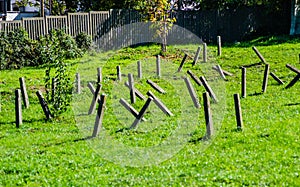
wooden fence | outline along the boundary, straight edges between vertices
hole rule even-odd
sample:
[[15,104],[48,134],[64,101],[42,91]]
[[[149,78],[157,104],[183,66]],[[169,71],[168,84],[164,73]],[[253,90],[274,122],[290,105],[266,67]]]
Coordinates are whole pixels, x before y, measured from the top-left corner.
[[[217,37],[218,35],[222,36],[222,41],[227,42],[238,41],[244,38],[252,35],[273,34],[288,34],[290,27],[290,19],[289,14],[279,15],[270,15],[265,11],[265,7],[243,7],[233,10],[187,11],[174,12],[172,16],[176,18],[176,25],[189,31],[183,33],[184,37],[178,36],[177,40],[184,38],[186,41],[186,35],[194,34],[206,42],[216,42]],[[142,21],[141,16],[137,11],[131,10],[111,10],[109,11],[92,11],[88,13],[70,13],[64,16],[50,16],[35,18],[23,18],[22,20],[9,22],[5,21],[0,22],[0,30],[7,32],[15,29],[19,27],[24,27],[28,32],[31,39],[36,39],[42,35],[46,34],[53,29],[65,29],[68,34],[75,36],[80,32],[84,32],[91,35],[96,44],[106,45],[110,45],[109,40],[105,41],[101,41],[102,36],[121,26],[129,24],[136,23]],[[132,36],[122,36],[124,32],[114,31],[113,35],[109,36],[109,39],[118,39],[121,35],[123,41],[118,41],[122,43],[124,40],[128,40],[132,39]],[[138,26],[134,30],[134,37],[137,37],[142,43],[145,33],[140,32]]]

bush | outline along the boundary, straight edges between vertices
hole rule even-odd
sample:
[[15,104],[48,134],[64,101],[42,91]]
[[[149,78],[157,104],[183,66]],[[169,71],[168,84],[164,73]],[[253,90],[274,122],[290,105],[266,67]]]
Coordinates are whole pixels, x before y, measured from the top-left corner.
[[20,28],[13,31],[11,31],[6,34],[3,32],[0,33],[0,69],[11,69],[13,68],[18,69],[24,66],[30,66],[34,65],[35,61],[35,57],[34,50],[35,52],[36,41],[32,40],[28,37],[28,33],[22,28]]
[[90,49],[92,45],[92,41],[91,36],[83,32],[82,32],[78,34],[75,39],[78,47],[79,48],[85,52]]

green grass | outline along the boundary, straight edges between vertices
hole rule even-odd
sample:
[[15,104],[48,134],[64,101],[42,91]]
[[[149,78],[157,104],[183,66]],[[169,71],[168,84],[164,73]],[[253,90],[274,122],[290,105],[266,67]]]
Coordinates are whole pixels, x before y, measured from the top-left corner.
[[[265,38],[234,45],[228,45],[222,48],[222,56],[213,58],[216,53],[216,46],[210,46],[210,59],[220,64],[222,68],[235,74],[225,82],[215,79],[217,75],[201,62],[195,67],[190,66],[193,59],[189,58],[181,74],[171,74],[175,70],[167,67],[177,68],[183,56],[182,49],[192,56],[196,52],[197,46],[179,46],[169,47],[168,57],[161,60],[168,66],[161,66],[166,74],[180,78],[189,68],[198,75],[205,75],[219,98],[220,104],[212,104],[212,110],[217,133],[211,141],[200,141],[205,133],[205,125],[203,107],[198,111],[194,109],[189,97],[181,97],[181,94],[189,96],[178,82],[155,78],[155,56],[160,48],[156,46],[148,46],[124,49],[120,51],[103,54],[90,54],[79,60],[79,64],[71,67],[70,72],[81,72],[83,93],[79,95],[74,94],[73,108],[60,118],[47,123],[34,91],[43,88],[44,68],[24,68],[20,70],[12,70],[0,71],[1,110],[0,117],[0,186],[159,186],[300,186],[300,128],[299,123],[300,101],[299,97],[300,81],[289,90],[283,87],[297,75],[286,68],[285,64],[289,63],[300,69],[298,56],[300,49],[297,39],[290,40],[279,38]],[[135,119],[117,102],[123,96],[129,103],[129,91],[123,84],[127,73],[136,71],[136,60],[142,60],[143,70],[154,75],[150,78],[167,90],[167,94],[159,94],[146,84],[146,78],[139,80],[135,77],[136,86],[144,95],[149,89],[164,102],[175,115],[168,118],[152,104],[146,114],[147,122],[142,122],[137,130],[126,130]],[[96,81],[96,67],[103,67],[103,93],[107,94],[107,107],[105,112],[103,125],[106,135],[111,137],[111,141],[97,139],[85,139],[91,135],[95,116],[86,116],[92,95],[86,87],[88,81]],[[285,85],[278,85],[270,76],[266,94],[261,94],[264,65],[247,68],[247,97],[241,100],[244,125],[244,131],[237,131],[234,111],[233,94],[240,93],[241,66],[256,63],[260,60],[250,48],[255,44],[270,66],[270,70],[284,81]],[[172,133],[181,137],[182,146],[175,143],[175,150],[159,150],[172,152],[169,158],[160,163],[142,167],[125,166],[135,164],[130,162],[135,161],[138,166],[143,164],[146,159],[137,155],[132,155],[119,145],[123,144],[132,147],[138,146],[147,148],[164,142]],[[23,109],[23,123],[18,130],[14,127],[14,90],[19,87],[18,80],[20,76],[25,76],[30,102],[30,109]],[[124,75],[121,83],[115,83],[117,65],[120,65]],[[156,162],[153,156],[164,157],[154,151],[146,163]],[[202,103],[202,93],[204,89],[193,84]],[[133,105],[139,111],[145,101],[137,99],[137,103]],[[191,126],[180,126],[186,120],[191,120]],[[121,129],[126,129],[120,132],[115,132]],[[179,100],[184,107],[180,107]],[[124,157],[117,157],[123,153]]]

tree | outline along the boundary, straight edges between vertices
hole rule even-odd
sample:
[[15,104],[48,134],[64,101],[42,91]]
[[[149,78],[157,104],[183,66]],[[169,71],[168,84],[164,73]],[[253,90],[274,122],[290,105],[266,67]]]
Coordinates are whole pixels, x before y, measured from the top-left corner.
[[167,36],[168,32],[172,26],[172,25],[176,20],[177,19],[171,17],[171,3],[167,0],[146,0],[142,1],[139,1],[137,5],[135,5],[135,9],[141,12],[144,16],[144,21],[151,21],[153,26],[156,31],[156,35],[161,39],[161,53],[163,54],[166,52],[167,48]]

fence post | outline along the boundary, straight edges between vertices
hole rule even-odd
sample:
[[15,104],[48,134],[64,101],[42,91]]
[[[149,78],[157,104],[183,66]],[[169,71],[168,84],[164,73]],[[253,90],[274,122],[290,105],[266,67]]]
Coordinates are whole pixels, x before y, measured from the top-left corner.
[[268,82],[269,68],[270,65],[268,64],[266,64],[265,67],[264,75],[262,88],[262,92],[265,93],[266,91]]
[[136,97],[135,93],[134,82],[133,76],[130,72],[128,75],[128,80],[130,92],[130,99],[132,104],[136,102],[136,98],[135,95]]
[[205,43],[203,43],[203,62],[207,62],[207,44]]
[[222,79],[226,80],[226,78],[222,69],[220,66],[221,65],[216,65],[218,73],[219,73]]
[[24,77],[23,77],[19,78],[21,92],[23,100],[25,107],[25,108],[29,108],[29,101],[27,91]]
[[99,105],[98,106],[96,118],[94,126],[94,128],[93,132],[92,137],[96,137],[99,133],[100,130],[102,126],[103,119],[104,113],[106,102],[106,95],[102,94],[100,100],[98,100]]
[[266,62],[264,58],[255,46],[252,47],[252,48],[261,61],[261,62],[266,63]]
[[240,99],[239,94],[234,94],[234,96],[235,110],[236,116],[237,128],[240,130],[242,130],[243,126],[242,114],[241,110]]
[[200,45],[197,49],[196,54],[195,54],[192,66],[193,66],[197,63],[201,49]]
[[88,113],[89,115],[93,113],[95,111],[96,103],[99,99],[99,94],[102,87],[102,85],[98,83],[96,88],[96,92],[95,90],[93,97]]
[[160,63],[161,62],[160,57],[160,55],[157,55],[156,58],[156,72],[158,77],[161,77]]
[[89,89],[94,96],[95,93],[95,89],[92,83],[90,81],[87,86],[88,86]]
[[218,56],[221,56],[222,51],[221,46],[221,36],[217,36],[217,40],[218,52]]
[[184,77],[184,80],[188,89],[189,93],[191,97],[195,107],[198,108],[200,108],[199,99],[198,101],[197,95],[194,89],[194,88],[191,83],[188,77]]
[[122,80],[121,69],[121,67],[119,66],[116,67],[117,71],[117,80],[120,81]]
[[142,79],[142,66],[141,61],[137,61],[138,77],[140,79]]
[[246,68],[244,67],[242,67],[242,88],[241,86],[242,90],[241,91],[243,99],[244,98],[246,98]]
[[101,83],[102,81],[102,69],[103,68],[99,67],[97,69],[97,83]]
[[16,123],[16,128],[19,128],[22,123],[22,108],[21,97],[21,93],[20,89],[16,89],[15,92],[15,107]]
[[175,115],[161,102],[163,101],[161,101],[150,91],[148,91],[147,94],[149,97],[153,98],[154,103],[166,114],[170,116],[171,116]]
[[44,98],[41,91],[38,90],[36,93],[37,96],[39,100],[39,102],[43,110],[47,120],[51,119],[51,114],[49,109],[47,103]]
[[218,101],[215,94],[209,85],[203,75],[202,77],[201,75],[200,80],[201,82],[203,86],[204,86],[206,90],[215,102],[217,103]]
[[160,93],[165,94],[166,92],[166,91],[162,89],[159,85],[152,81],[153,80],[148,79],[146,82],[153,88],[159,92]]
[[178,69],[177,72],[180,72],[186,60],[186,59],[188,56],[189,55],[185,54]]
[[150,97],[149,97],[146,102],[143,106],[137,117],[131,126],[130,129],[132,129],[136,128],[139,123],[143,117],[147,109],[151,103],[152,100],[154,100]]
[[206,138],[210,139],[210,137],[214,134],[213,125],[212,115],[210,106],[210,102],[209,98],[210,100],[209,94],[208,92],[204,92],[203,95],[203,102],[205,115],[206,127]]
[[284,82],[272,72],[270,72],[271,77],[275,80],[280,84],[284,84]]
[[[127,101],[122,98],[119,100],[120,104],[122,104],[136,119],[138,117],[138,113],[135,108],[132,107]],[[146,121],[146,119],[144,118],[141,119],[144,121]]]
[[81,85],[80,74],[78,73],[76,73],[76,93],[79,94],[81,93]]
[[190,70],[188,70],[187,73],[188,74],[190,75],[192,79],[196,82],[198,86],[202,86],[202,84],[199,78]]

